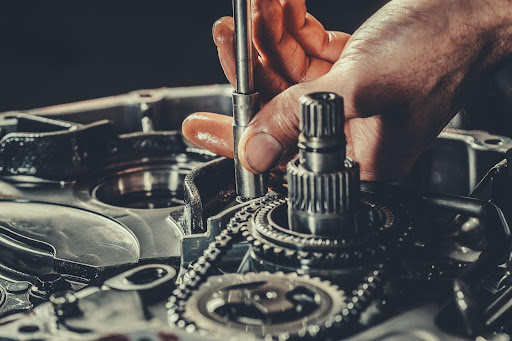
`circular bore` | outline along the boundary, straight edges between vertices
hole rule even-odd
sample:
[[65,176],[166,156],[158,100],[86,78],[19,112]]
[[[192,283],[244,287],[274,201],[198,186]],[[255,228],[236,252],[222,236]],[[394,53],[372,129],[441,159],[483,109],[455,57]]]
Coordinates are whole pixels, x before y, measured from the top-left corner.
[[102,179],[92,188],[92,196],[96,199],[102,202],[113,206],[140,209],[154,209],[172,207],[184,205],[183,198],[183,185],[185,177],[194,167],[196,163],[188,164],[181,162],[171,162],[173,163],[138,166],[121,170]]
[[319,336],[325,328],[333,324],[336,319],[341,320],[343,311],[346,310],[347,299],[343,292],[328,282],[306,276],[299,276],[294,274],[274,273],[262,272],[264,273],[233,274],[211,277],[196,291],[192,293],[185,306],[184,318],[195,325],[198,330],[218,334],[247,333],[267,339],[275,339],[284,340],[304,335]]

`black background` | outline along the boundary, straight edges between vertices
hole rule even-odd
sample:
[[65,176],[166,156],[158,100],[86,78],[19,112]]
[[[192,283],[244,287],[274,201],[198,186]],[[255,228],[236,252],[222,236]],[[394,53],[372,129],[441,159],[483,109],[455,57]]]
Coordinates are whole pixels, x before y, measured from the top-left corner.
[[[31,2],[17,1],[13,4],[0,5],[0,111],[33,108],[119,94],[138,89],[220,83],[226,82],[217,58],[217,52],[211,36],[211,27],[216,19],[231,14],[231,0],[105,1],[75,1],[61,2],[35,1]],[[351,0],[309,0],[307,4],[310,12],[323,22],[327,29],[352,32],[386,1],[380,0],[355,1]]]

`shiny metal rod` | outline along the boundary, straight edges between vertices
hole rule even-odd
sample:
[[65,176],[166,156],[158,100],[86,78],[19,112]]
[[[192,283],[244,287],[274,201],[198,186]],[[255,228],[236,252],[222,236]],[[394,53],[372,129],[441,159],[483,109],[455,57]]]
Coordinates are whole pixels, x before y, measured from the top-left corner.
[[254,91],[253,57],[252,44],[252,4],[251,0],[233,0],[233,6],[235,29],[236,78],[236,89],[233,94],[233,125],[234,147],[235,175],[235,179],[237,195],[244,199],[248,199],[260,197],[266,194],[267,190],[267,184],[266,177],[262,175],[254,175],[243,167],[239,161],[238,150],[239,141],[253,117],[259,110],[259,93]]
[[235,43],[236,65],[236,91],[240,94],[249,94],[254,92],[253,54],[252,47],[252,0],[233,0],[233,4],[235,31]]

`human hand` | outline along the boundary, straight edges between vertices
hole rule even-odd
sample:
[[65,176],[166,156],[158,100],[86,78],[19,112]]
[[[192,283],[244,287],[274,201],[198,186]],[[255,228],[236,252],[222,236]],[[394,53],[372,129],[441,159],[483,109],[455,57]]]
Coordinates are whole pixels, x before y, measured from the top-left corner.
[[[298,101],[301,95],[319,91],[334,91],[345,98],[347,153],[360,162],[362,179],[394,180],[409,169],[418,155],[437,135],[460,108],[487,70],[510,54],[512,42],[509,20],[510,5],[507,0],[394,0],[385,6],[357,30],[347,43],[349,36],[342,33],[329,33],[306,11],[304,0],[255,0],[254,31],[255,46],[260,56],[255,65],[256,86],[261,90],[264,101],[274,97],[255,117],[240,142],[239,149],[240,160],[246,168],[256,173],[266,171],[277,164],[282,165],[295,155],[298,132]],[[233,157],[231,118],[208,113],[196,113],[188,118],[183,125],[184,135],[193,143],[225,156]],[[233,24],[231,18],[223,18],[214,26],[214,36],[223,68],[230,82],[234,82]]]

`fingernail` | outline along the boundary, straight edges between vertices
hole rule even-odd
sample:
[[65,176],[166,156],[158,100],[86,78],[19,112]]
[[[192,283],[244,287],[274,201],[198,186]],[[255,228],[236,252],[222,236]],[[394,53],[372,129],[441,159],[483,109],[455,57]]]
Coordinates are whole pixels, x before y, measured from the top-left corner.
[[247,142],[245,148],[247,161],[253,170],[259,173],[261,173],[270,169],[277,164],[281,157],[283,152],[283,146],[272,136],[265,133],[259,133],[250,138]]

